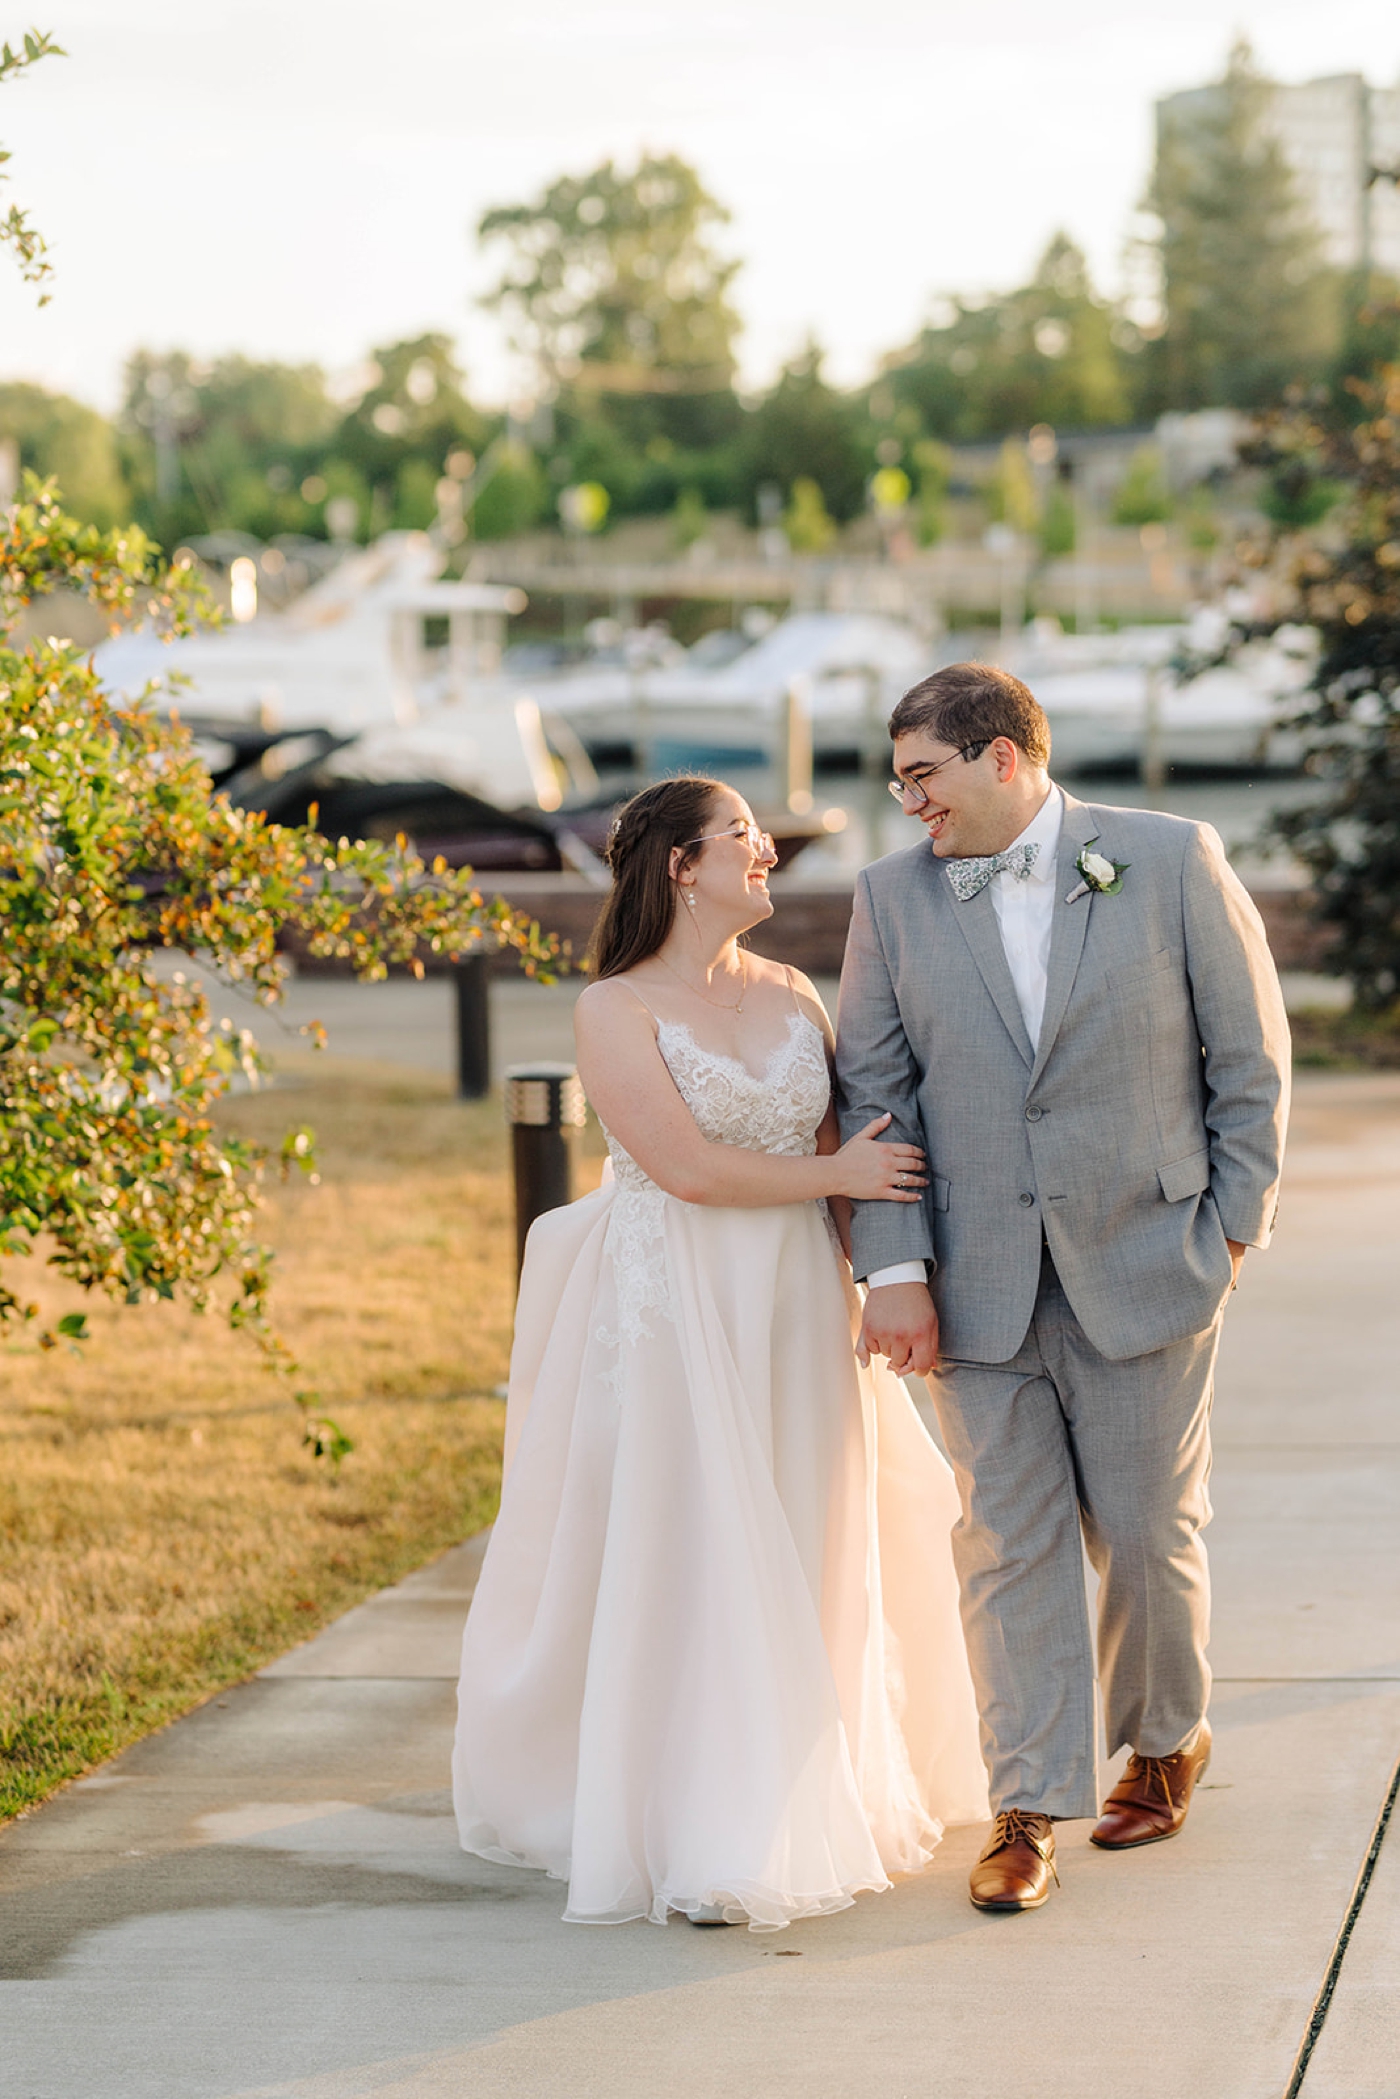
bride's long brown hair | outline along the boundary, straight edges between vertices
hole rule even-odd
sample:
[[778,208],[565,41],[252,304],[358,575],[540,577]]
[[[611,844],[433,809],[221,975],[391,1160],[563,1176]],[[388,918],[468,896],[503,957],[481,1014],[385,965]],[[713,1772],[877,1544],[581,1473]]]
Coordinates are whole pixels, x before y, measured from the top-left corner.
[[702,848],[697,842],[711,823],[717,796],[725,791],[723,783],[705,776],[688,775],[657,782],[632,797],[620,810],[611,828],[605,854],[615,880],[589,946],[589,968],[598,979],[621,973],[658,952],[670,932],[678,905],[678,887],[671,870],[671,852],[682,848],[677,873],[692,863]]

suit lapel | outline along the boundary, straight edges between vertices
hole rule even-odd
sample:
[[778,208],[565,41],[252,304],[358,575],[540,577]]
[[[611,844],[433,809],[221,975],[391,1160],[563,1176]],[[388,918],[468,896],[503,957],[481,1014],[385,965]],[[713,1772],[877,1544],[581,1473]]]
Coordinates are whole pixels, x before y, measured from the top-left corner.
[[1056,872],[1056,888],[1047,971],[1046,997],[1038,1045],[1031,1074],[1031,1085],[1040,1077],[1064,1018],[1086,937],[1094,899],[1093,894],[1082,896],[1072,905],[1064,901],[1080,880],[1075,863],[1082,848],[1099,835],[1098,827],[1088,807],[1066,794]]
[[1028,1070],[1033,1062],[1033,1052],[1009,969],[989,885],[965,902],[957,901],[941,864],[935,862],[936,877],[944,887],[947,901],[989,993]]

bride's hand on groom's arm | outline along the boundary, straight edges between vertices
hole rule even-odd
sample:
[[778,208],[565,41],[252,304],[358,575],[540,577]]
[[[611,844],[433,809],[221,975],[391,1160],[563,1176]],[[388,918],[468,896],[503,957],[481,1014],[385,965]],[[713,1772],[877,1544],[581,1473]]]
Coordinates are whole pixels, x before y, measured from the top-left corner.
[[938,1355],[938,1314],[926,1284],[911,1281],[872,1288],[867,1295],[862,1329],[857,1343],[857,1356],[864,1366],[874,1354],[885,1356],[896,1375],[926,1375],[935,1367]]
[[857,1200],[884,1200],[907,1203],[918,1202],[928,1181],[922,1149],[901,1141],[881,1141],[881,1133],[887,1129],[892,1118],[887,1112],[873,1119],[836,1151],[831,1161],[835,1176],[831,1193]]

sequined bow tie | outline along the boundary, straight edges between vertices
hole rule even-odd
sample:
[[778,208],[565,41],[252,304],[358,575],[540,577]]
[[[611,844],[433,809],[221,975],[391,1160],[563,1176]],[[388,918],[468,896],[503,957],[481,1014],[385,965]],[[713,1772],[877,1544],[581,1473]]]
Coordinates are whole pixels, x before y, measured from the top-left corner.
[[1018,844],[1004,852],[989,856],[952,859],[945,863],[947,875],[958,901],[968,901],[986,887],[996,874],[1005,871],[1022,881],[1028,877],[1038,856],[1040,848],[1037,842]]

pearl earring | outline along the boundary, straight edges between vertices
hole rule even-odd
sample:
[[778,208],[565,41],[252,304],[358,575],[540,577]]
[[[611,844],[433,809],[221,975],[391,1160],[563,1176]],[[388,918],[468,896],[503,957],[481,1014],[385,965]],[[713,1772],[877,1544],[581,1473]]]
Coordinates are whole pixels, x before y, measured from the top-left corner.
[[696,900],[693,891],[686,889],[683,893],[688,908],[693,912],[696,908]]

